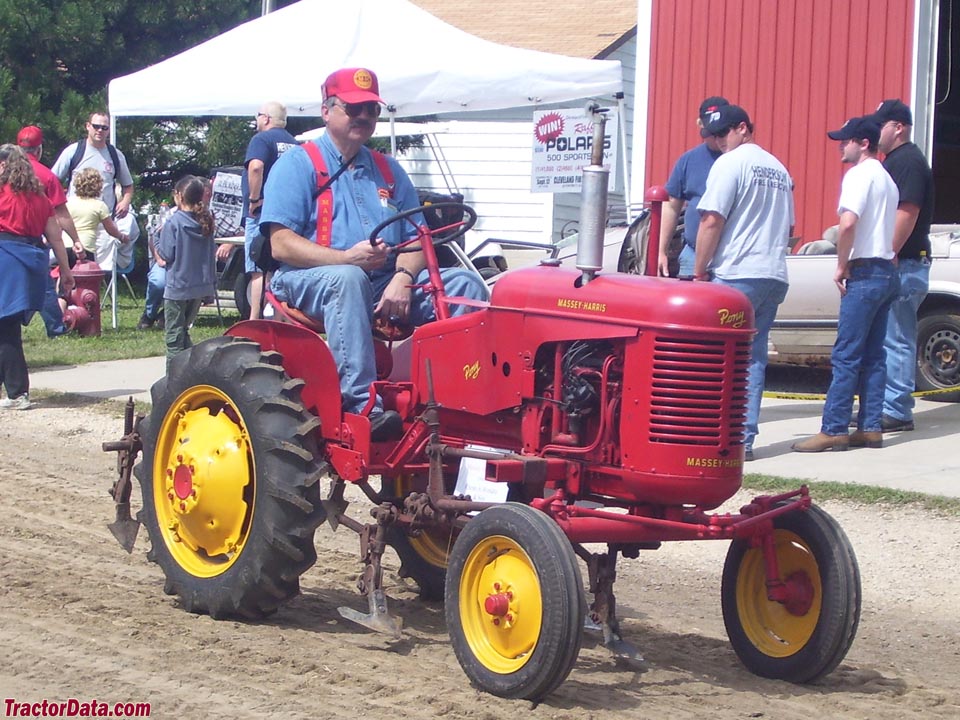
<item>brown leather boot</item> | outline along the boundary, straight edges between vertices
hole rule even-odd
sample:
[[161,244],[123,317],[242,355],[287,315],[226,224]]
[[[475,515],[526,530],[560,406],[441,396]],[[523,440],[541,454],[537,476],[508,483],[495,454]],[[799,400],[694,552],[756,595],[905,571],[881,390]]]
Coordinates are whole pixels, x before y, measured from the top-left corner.
[[874,448],[882,448],[883,444],[883,439],[882,432],[878,431],[869,432],[857,430],[849,435],[849,446],[857,448],[861,447]]
[[827,450],[840,451],[846,451],[849,446],[849,438],[847,434],[842,435],[830,436],[821,432],[805,440],[794,443],[791,448],[795,451],[809,453],[820,452]]

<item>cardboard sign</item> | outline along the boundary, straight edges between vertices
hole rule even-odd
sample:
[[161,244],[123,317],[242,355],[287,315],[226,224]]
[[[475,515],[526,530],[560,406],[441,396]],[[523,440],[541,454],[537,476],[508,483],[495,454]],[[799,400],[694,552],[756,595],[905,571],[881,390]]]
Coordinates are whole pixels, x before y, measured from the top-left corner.
[[213,179],[210,209],[214,217],[216,226],[215,237],[230,237],[244,234],[242,211],[243,201],[241,183],[241,175],[224,171],[218,171]]

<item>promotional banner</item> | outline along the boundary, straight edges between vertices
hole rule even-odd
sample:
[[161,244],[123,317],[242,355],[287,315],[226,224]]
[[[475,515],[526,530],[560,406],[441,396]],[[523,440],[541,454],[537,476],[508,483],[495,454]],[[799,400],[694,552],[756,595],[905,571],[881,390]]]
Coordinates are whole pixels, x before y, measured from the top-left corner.
[[[593,144],[594,122],[582,109],[564,109],[534,112],[533,120],[533,155],[531,192],[580,192],[582,168],[590,164]],[[618,135],[617,112],[611,108],[606,114],[603,159],[603,165],[610,169],[608,190],[613,191],[616,186],[616,158]]]

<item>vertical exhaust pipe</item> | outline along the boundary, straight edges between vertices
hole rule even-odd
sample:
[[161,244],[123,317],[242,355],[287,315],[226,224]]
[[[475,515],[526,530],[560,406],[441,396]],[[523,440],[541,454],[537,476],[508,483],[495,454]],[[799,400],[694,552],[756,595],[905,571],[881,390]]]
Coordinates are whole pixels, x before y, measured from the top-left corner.
[[603,150],[607,110],[594,103],[587,106],[587,113],[594,123],[592,143],[591,165],[582,168],[581,205],[576,266],[582,273],[582,284],[590,282],[602,267],[604,231],[606,223],[609,170],[603,166]]

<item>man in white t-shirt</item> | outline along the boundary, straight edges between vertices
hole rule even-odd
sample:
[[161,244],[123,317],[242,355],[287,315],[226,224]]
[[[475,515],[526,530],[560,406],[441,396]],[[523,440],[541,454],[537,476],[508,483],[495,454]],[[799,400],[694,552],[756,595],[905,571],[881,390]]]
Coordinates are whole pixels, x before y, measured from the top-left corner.
[[749,368],[746,421],[744,434],[745,460],[753,460],[753,444],[758,431],[760,407],[768,358],[767,351],[769,331],[787,291],[786,251],[794,218],[793,182],[785,167],[771,154],[757,145],[753,137],[753,125],[744,109],[733,104],[717,107],[710,115],[706,130],[716,138],[722,154],[714,163],[708,175],[705,192],[697,205],[701,218],[696,241],[694,280],[710,280],[734,287],[746,295],[754,309],[756,334],[753,338]]
[[[839,224],[837,264],[834,279],[841,296],[837,338],[831,355],[832,377],[823,412],[821,430],[818,434],[794,444],[793,449],[799,452],[819,452],[825,450],[846,450],[849,446],[878,448],[882,446],[882,416],[886,375],[884,343],[890,306],[899,292],[899,275],[894,264],[893,238],[899,195],[896,185],[877,158],[881,127],[873,117],[850,118],[839,130],[827,133],[830,138],[838,141],[843,163],[853,165],[843,178],[838,208]],[[856,393],[860,396],[857,430],[848,436],[848,423]]]

